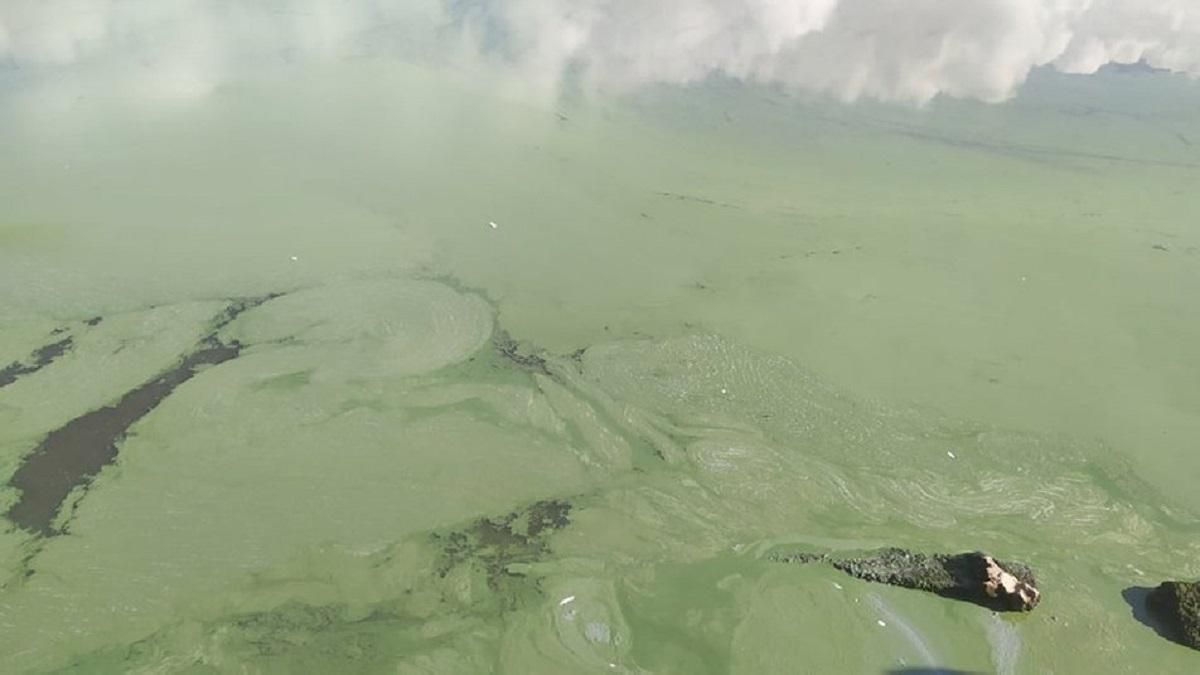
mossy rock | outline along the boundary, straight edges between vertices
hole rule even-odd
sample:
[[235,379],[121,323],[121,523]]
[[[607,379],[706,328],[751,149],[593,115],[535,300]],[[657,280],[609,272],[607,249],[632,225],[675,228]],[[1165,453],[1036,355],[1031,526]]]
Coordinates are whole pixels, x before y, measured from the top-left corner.
[[1175,632],[1175,637],[1179,642],[1195,649],[1200,649],[1200,582],[1186,582],[1168,581],[1161,584],[1149,593],[1146,600],[1147,608],[1171,630]]
[[[803,564],[826,561],[840,571],[863,580],[929,592],[948,598],[970,602],[997,611],[1028,611],[1037,606],[1040,597],[1032,568],[1022,563],[997,560],[982,552],[950,554],[927,554],[896,548],[885,548],[860,557],[836,558],[829,555],[800,552],[770,556],[777,561]],[[1000,582],[1003,578],[1009,586],[1006,590]]]

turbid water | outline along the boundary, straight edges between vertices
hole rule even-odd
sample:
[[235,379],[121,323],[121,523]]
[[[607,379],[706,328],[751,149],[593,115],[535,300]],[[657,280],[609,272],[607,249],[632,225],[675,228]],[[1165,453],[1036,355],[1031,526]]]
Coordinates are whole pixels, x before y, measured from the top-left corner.
[[[721,81],[610,98],[537,103],[474,74],[365,60],[335,66],[255,70],[186,105],[131,101],[100,91],[61,100],[8,81],[0,118],[0,448],[6,528],[0,539],[0,656],[5,672],[737,673],[965,671],[1011,673],[1196,672],[1200,657],[1138,622],[1122,591],[1200,574],[1200,377],[1200,190],[1200,86],[1180,76],[1110,72],[1082,78],[1039,73],[1010,104],[935,101],[928,109],[837,103]],[[775,562],[774,551],[856,552],[891,544],[930,552],[984,549],[1036,568],[1044,598],[1035,613],[1013,616],[904,589],[865,584],[826,567]],[[51,462],[89,452],[78,429],[102,427],[87,461]]]

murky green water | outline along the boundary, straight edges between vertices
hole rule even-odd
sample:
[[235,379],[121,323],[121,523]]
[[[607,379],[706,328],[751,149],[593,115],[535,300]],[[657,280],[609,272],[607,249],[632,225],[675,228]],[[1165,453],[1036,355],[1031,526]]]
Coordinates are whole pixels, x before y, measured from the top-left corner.
[[[48,433],[165,373],[207,337],[243,347],[239,357],[199,371],[127,431],[115,462],[66,500],[48,537],[10,526],[1,536],[0,649],[6,672],[722,673],[867,672],[923,666],[1006,673],[1194,672],[1200,659],[1135,620],[1122,590],[1200,574],[1200,454],[1200,229],[1200,87],[1170,75],[1037,76],[1011,104],[939,103],[923,111],[867,104],[845,106],[735,84],[647,91],[625,99],[538,105],[471,75],[366,61],[331,68],[252,73],[189,105],[135,104],[99,93],[66,102],[11,95],[0,110],[0,366],[69,336],[71,349],[0,388],[0,467],[7,478]],[[986,549],[1036,567],[1045,599],[1036,613],[1016,617],[765,558],[778,547],[854,551],[888,544],[932,551]],[[233,300],[282,293],[214,330]]]

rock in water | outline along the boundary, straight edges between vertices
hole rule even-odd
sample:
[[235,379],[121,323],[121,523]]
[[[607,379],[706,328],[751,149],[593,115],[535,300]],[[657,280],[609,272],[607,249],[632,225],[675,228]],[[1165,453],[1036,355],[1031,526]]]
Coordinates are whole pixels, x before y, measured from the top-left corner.
[[999,611],[1030,611],[1039,603],[1040,596],[1032,570],[1024,564],[999,561],[982,552],[928,555],[897,549],[885,549],[869,556],[831,561],[834,567],[860,579],[931,592],[945,597],[963,600]]
[[1157,619],[1163,622],[1172,630],[1176,632],[1176,638],[1183,644],[1196,649],[1200,649],[1200,582],[1184,582],[1166,581],[1150,592],[1146,599],[1146,606]]

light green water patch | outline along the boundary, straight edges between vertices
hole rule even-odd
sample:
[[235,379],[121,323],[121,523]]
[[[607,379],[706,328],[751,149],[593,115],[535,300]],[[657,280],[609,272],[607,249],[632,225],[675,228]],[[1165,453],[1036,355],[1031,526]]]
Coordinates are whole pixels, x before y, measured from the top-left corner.
[[270,303],[240,321],[228,332],[230,338],[244,343],[266,347],[248,356],[257,375],[268,370],[283,374],[309,372],[317,380],[332,376],[354,379],[410,375],[429,372],[458,361],[479,349],[491,335],[492,311],[479,297],[462,295],[438,283],[376,281],[344,284],[295,293]]
[[[945,101],[920,111],[868,105],[848,107],[740,87],[685,95],[672,90],[649,98],[643,116],[673,135],[668,144],[689,158],[689,185],[676,187],[713,200],[751,205],[754,213],[723,216],[725,223],[755,222],[750,243],[731,243],[727,263],[706,271],[704,296],[680,297],[677,305],[694,311],[691,321],[774,352],[788,354],[861,394],[929,404],[961,417],[1103,438],[1134,456],[1181,500],[1195,492],[1178,478],[1196,427],[1197,391],[1184,373],[1196,362],[1200,320],[1187,296],[1196,285],[1196,234],[1186,215],[1195,209],[1196,151],[1174,136],[1195,133],[1197,117],[1185,111],[1198,94],[1194,84],[1047,77],[1034,93],[997,108]],[[1141,88],[1147,96],[1130,96],[1124,87]],[[770,241],[774,250],[756,250],[758,244]],[[1077,115],[1089,106],[1097,115]]]
[[57,245],[61,245],[62,229],[51,224],[45,223],[15,223],[3,220],[0,224],[0,247],[9,252],[20,251],[24,253],[33,252],[43,252]]

